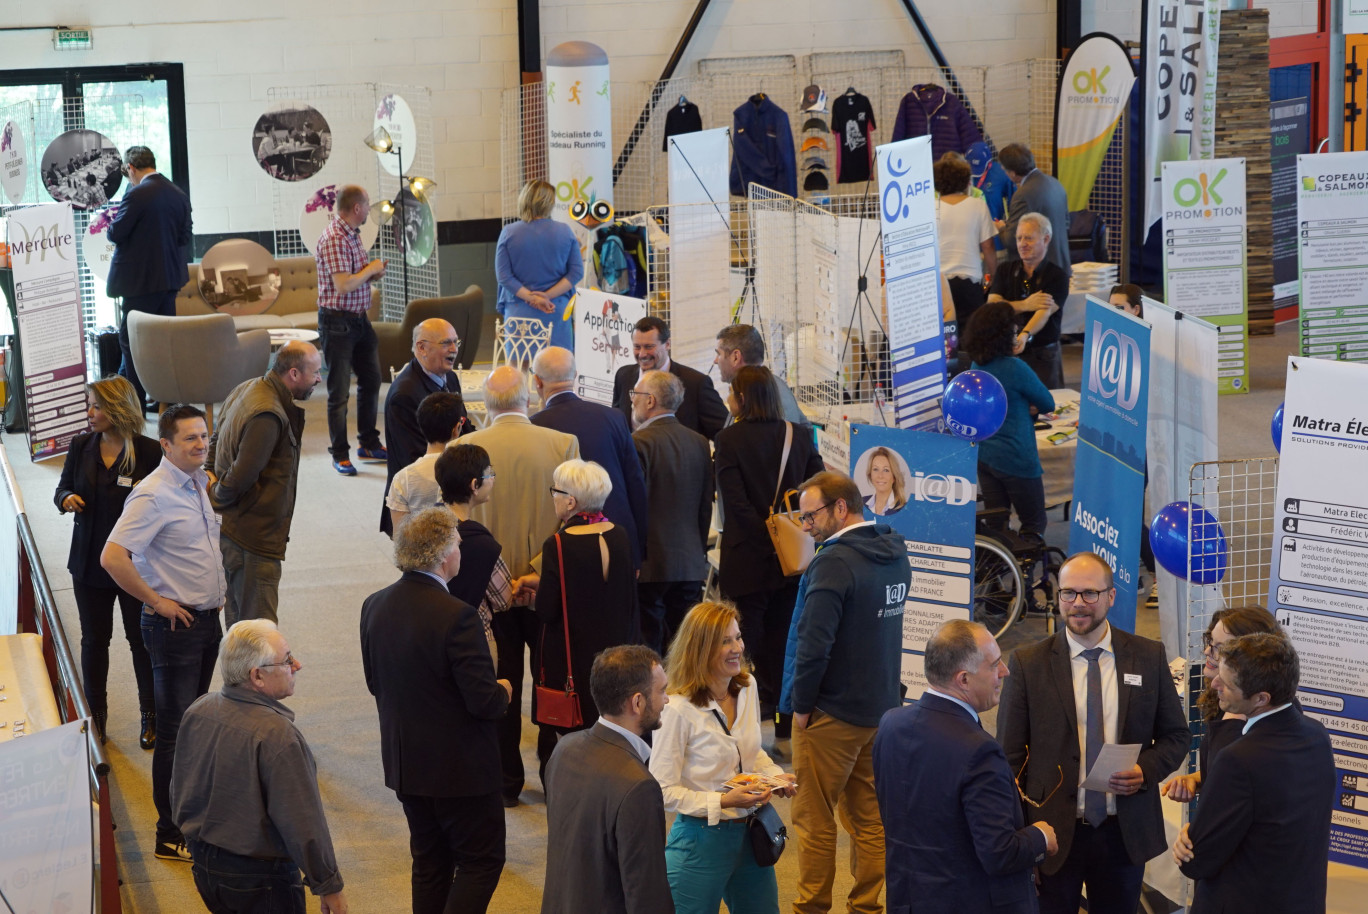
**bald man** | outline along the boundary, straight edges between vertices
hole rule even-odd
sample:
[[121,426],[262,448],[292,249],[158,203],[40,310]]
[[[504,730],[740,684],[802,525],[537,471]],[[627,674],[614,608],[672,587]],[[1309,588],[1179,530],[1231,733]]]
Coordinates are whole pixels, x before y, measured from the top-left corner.
[[[384,412],[386,436],[389,442],[387,462],[386,498],[395,475],[402,469],[422,457],[428,446],[417,420],[417,407],[428,394],[438,391],[446,391],[461,397],[460,381],[454,370],[461,342],[453,326],[439,317],[420,322],[414,329],[412,347],[413,357],[394,379],[386,398]],[[383,497],[380,531],[392,535],[391,519]],[[469,429],[468,417],[462,405],[460,434]]]
[[[527,415],[529,392],[522,372],[507,364],[492,371],[483,385],[485,407],[490,418],[487,427],[460,438],[460,443],[484,447],[498,479],[489,502],[471,508],[471,518],[487,527],[502,548],[502,557],[512,575],[518,578],[531,572],[530,561],[559,525],[550,493],[553,470],[563,462],[581,456],[578,441],[573,435],[533,425]],[[532,607],[518,605],[493,617],[492,627],[498,650],[498,677],[513,684],[508,712],[499,725],[500,752],[503,771],[503,802],[506,807],[516,806],[525,780],[520,748],[521,730],[520,715],[524,649],[536,644],[540,627]],[[541,756],[546,758],[553,746],[547,744]]]

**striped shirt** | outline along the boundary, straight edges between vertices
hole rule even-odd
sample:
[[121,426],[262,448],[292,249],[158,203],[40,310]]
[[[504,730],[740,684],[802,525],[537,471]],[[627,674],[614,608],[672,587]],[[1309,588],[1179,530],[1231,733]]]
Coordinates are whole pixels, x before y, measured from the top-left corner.
[[367,313],[372,297],[370,283],[364,283],[351,292],[338,293],[332,277],[337,273],[356,274],[368,264],[366,249],[362,244],[359,230],[352,227],[335,214],[318,241],[316,254],[318,298],[318,307],[352,313]]

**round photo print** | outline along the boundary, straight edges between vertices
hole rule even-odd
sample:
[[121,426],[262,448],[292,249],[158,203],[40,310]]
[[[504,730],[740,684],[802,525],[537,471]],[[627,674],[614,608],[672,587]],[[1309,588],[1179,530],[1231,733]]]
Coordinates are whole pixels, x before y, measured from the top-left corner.
[[54,139],[45,150],[40,167],[43,183],[51,197],[58,202],[69,202],[78,209],[94,209],[108,204],[117,193],[123,180],[121,155],[110,139],[94,130],[78,129],[65,132]]
[[872,515],[876,517],[895,514],[903,509],[912,496],[912,480],[910,471],[903,457],[889,448],[881,446],[867,450],[860,455],[855,464],[852,475],[862,495],[867,516]]
[[274,106],[259,118],[253,130],[252,143],[253,153],[258,163],[267,174],[276,179],[291,182],[309,179],[319,172],[327,162],[332,147],[332,137],[328,122],[318,110],[302,102],[283,102]]
[[0,186],[11,204],[20,204],[25,196],[28,176],[28,166],[25,139],[20,125],[13,121],[6,121],[0,132]]
[[[405,174],[410,172],[417,154],[417,130],[412,111],[402,96],[391,93],[383,97],[375,110],[374,127],[383,127],[390,135],[395,147],[401,149]],[[392,175],[399,175],[400,155],[392,152],[377,153],[382,166]]]
[[267,310],[279,296],[281,285],[281,272],[272,255],[261,245],[246,239],[227,239],[216,244],[206,252],[199,267],[199,291],[205,302],[218,311],[236,316],[258,314]]
[[411,267],[421,266],[429,260],[434,250],[436,241],[436,229],[434,216],[429,205],[417,199],[409,190],[405,189],[395,201],[395,214],[392,223],[395,245]]
[[114,248],[113,243],[108,240],[107,233],[111,223],[118,210],[117,204],[102,208],[93,214],[82,237],[82,255],[91,273],[103,283],[107,281],[110,270]]
[[[300,211],[299,226],[302,241],[310,254],[316,254],[318,241],[327,227],[331,217],[335,211],[337,194],[345,184],[329,184],[319,188],[304,201]],[[367,219],[359,228],[362,246],[368,251],[373,246],[378,237],[380,227],[371,219]]]

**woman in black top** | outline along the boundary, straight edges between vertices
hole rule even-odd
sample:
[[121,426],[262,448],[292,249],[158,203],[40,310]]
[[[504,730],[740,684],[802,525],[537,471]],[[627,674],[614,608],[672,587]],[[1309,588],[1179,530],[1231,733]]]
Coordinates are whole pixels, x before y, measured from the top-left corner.
[[106,685],[113,625],[113,605],[118,599],[125,635],[131,650],[141,712],[140,746],[150,751],[155,744],[155,715],[151,664],[140,633],[141,601],[116,586],[98,559],[131,489],[161,462],[162,452],[158,442],[143,435],[144,421],[139,398],[131,383],[122,377],[112,376],[87,386],[87,411],[92,432],[77,436],[70,445],[54,500],[61,513],[74,512],[75,522],[68,563],[81,626],[81,659],[83,687],[102,743],[105,738],[107,715]]
[[[715,436],[716,479],[725,519],[721,537],[719,583],[724,598],[735,603],[741,615],[741,632],[754,660],[762,718],[772,717],[777,707],[787,638],[797,594],[798,576],[785,577],[765,526],[772,507],[782,500],[784,494],[824,468],[808,427],[784,422],[770,369],[760,366],[744,366],[735,376],[727,402],[736,421]],[[775,732],[776,740],[788,739],[788,715],[782,715]],[[780,478],[785,432],[792,427],[790,450]]]
[[487,528],[470,517],[470,508],[489,501],[497,477],[487,452],[478,445],[458,444],[448,446],[435,463],[434,472],[443,500],[458,519],[461,561],[458,573],[448,584],[449,593],[478,610],[492,657],[497,665],[497,651],[491,629],[492,614],[508,609],[512,598],[511,575],[501,556],[502,547]]

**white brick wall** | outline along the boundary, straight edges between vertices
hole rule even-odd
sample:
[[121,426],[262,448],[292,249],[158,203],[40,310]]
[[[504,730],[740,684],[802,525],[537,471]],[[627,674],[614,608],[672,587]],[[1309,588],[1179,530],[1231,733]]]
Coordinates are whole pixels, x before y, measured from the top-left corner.
[[[197,232],[212,233],[269,229],[273,224],[271,182],[250,156],[250,130],[267,103],[267,89],[278,86],[384,82],[427,86],[432,92],[438,219],[446,221],[499,216],[500,92],[519,83],[515,0],[393,0],[365,6],[331,0],[175,0],[152,0],[138,9],[86,0],[50,0],[42,4],[4,3],[6,26],[62,24],[92,27],[95,44],[90,52],[54,52],[49,31],[0,32],[0,66],[7,68],[60,68],[165,61],[184,64],[191,182]],[[911,66],[931,63],[899,0],[740,0],[711,7],[682,66],[689,73],[699,58],[822,51],[902,48]],[[696,0],[541,0],[543,51],[567,39],[593,40],[609,52],[615,81],[656,78],[695,7]],[[1055,0],[923,0],[918,5],[952,65],[979,66],[1053,54]]]

